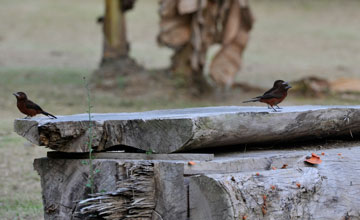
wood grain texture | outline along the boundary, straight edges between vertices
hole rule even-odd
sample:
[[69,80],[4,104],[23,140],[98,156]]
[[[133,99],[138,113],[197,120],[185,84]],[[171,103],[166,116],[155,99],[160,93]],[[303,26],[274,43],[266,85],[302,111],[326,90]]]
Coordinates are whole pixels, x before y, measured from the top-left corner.
[[[193,154],[187,153],[179,154],[181,153],[165,154],[157,154],[135,153],[113,152],[100,152],[98,153],[92,153],[92,157],[95,159],[124,159],[133,160],[175,160],[188,161],[192,160],[199,161],[209,161],[214,159],[214,154]],[[46,155],[50,158],[61,159],[89,159],[89,153],[68,153],[56,151],[48,151]]]
[[221,219],[242,219],[245,215],[249,219],[276,219],[280,220],[297,219],[360,219],[360,199],[358,196],[360,192],[360,159],[360,147],[345,149],[337,149],[327,150],[325,156],[322,156],[323,163],[318,166],[310,166],[303,163],[287,169],[279,169],[255,170],[251,172],[241,172],[229,174],[207,174],[199,176],[194,176],[190,178],[190,192],[192,208],[191,219],[206,219],[210,220]]
[[[88,171],[88,166],[82,165],[81,160],[68,160],[47,158],[35,159],[34,167],[40,175],[43,192],[45,220],[62,219],[91,219],[90,216],[96,219],[151,219],[155,220],[190,219],[194,220],[203,219],[213,220],[222,219],[236,220],[241,219],[245,216],[249,219],[275,219],[279,220],[298,219],[360,219],[360,200],[358,196],[360,192],[360,148],[358,144],[350,147],[339,146],[333,149],[323,149],[319,151],[300,150],[262,151],[242,153],[229,153],[216,156],[213,161],[203,161],[190,165],[185,161],[131,160],[103,160],[95,159],[94,164],[100,171],[95,177],[95,194],[90,196],[86,187]],[[315,166],[304,163],[305,157],[313,152],[321,155],[322,163]],[[280,169],[284,164],[289,165],[284,169]]]
[[[360,131],[360,111],[359,106],[286,106],[281,112],[275,113],[263,107],[244,107],[229,106],[225,107],[215,107],[163,110],[135,113],[93,114],[94,125],[93,130],[94,137],[92,146],[94,150],[101,151],[117,145],[124,145],[134,147],[145,151],[150,150],[156,153],[184,152],[190,150],[239,144],[270,142],[282,142],[292,140],[314,139],[341,135],[357,137]],[[88,139],[87,128],[89,124],[86,113],[79,115],[59,116],[59,119],[52,120],[44,118],[22,119],[15,120],[15,131],[33,143],[45,146],[58,151],[69,152],[88,152],[86,144]]]

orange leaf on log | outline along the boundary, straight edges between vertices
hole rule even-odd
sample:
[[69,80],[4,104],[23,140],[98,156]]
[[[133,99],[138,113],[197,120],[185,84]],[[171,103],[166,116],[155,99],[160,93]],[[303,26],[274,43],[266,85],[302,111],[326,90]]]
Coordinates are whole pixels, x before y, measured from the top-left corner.
[[190,161],[189,160],[188,165],[195,165],[196,163],[192,161]]
[[305,162],[312,164],[320,164],[322,161],[319,156],[314,153],[312,153],[311,157],[306,159]]
[[288,165],[289,164],[282,164],[284,165],[280,168],[282,169],[286,169]]

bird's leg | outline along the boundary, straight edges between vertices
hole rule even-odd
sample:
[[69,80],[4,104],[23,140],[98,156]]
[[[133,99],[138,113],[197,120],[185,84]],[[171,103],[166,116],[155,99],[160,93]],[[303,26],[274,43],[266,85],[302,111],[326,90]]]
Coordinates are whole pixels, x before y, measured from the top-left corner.
[[26,116],[26,117],[23,118],[25,119],[30,119],[31,117],[30,116]]
[[270,107],[275,111],[273,112],[278,112],[274,107],[270,105]]
[[276,109],[283,109],[277,105],[274,105],[278,108]]
[[270,105],[268,104],[267,103],[267,108],[270,109],[271,109]]

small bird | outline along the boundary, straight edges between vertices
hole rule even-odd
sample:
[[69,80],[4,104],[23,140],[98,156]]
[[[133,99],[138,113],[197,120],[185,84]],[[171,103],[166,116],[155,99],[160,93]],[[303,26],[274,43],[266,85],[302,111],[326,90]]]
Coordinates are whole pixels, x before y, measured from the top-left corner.
[[48,117],[56,119],[57,118],[53,115],[49,113],[44,111],[41,107],[33,102],[27,98],[27,95],[23,92],[16,92],[18,93],[13,93],[17,100],[17,106],[20,111],[21,112],[27,116],[24,118],[32,117],[38,114],[42,114],[48,116]]
[[277,105],[280,103],[286,98],[288,89],[292,88],[291,87],[288,83],[283,81],[284,80],[276,80],[272,88],[265,92],[262,96],[258,96],[247,101],[242,102],[244,103],[253,102],[262,102],[268,104],[268,108],[269,106],[276,112],[277,110],[272,106],[276,106],[279,110],[281,108]]
[[[273,87],[264,93],[263,96],[268,94],[270,93],[281,86],[282,82],[283,83],[285,82],[282,80],[276,80],[273,85]],[[276,104],[275,106],[279,109],[282,109]],[[268,103],[268,108],[271,109],[269,104]]]

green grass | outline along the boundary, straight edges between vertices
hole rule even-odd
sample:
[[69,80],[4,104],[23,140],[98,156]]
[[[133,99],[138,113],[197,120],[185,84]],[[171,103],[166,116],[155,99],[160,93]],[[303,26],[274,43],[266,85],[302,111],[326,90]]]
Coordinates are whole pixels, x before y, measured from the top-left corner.
[[46,155],[45,150],[38,147],[35,147],[25,142],[24,139],[12,133],[0,136],[0,166],[1,170],[0,179],[0,213],[1,219],[41,219],[43,215],[42,210],[42,200],[41,198],[40,179],[36,172],[32,169],[32,162],[34,158],[42,157]]
[[1,216],[13,216],[7,219],[27,219],[31,220],[34,219],[38,219],[42,214],[42,202],[37,197],[36,199],[32,198],[27,199],[23,197],[14,199],[13,197],[8,197],[10,198],[4,198],[0,199],[0,204],[5,204],[1,206],[0,213]]

